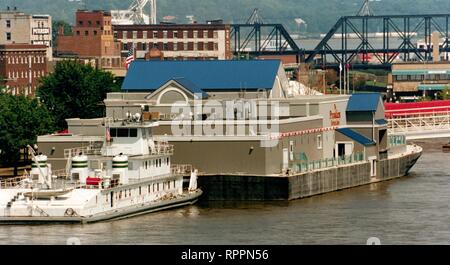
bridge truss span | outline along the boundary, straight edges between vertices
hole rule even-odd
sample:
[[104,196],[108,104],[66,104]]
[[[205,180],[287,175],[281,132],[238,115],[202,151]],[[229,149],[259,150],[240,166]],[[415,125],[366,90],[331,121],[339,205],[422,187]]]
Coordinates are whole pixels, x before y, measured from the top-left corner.
[[[341,17],[320,42],[314,50],[306,52],[308,55],[305,61],[312,62],[319,54],[326,62],[326,55],[331,55],[335,59],[337,63],[345,63],[352,62],[357,56],[362,54],[363,63],[367,63],[368,54],[374,55],[380,64],[391,64],[398,55],[402,56],[402,59],[406,61],[412,60],[423,61],[429,61],[432,57],[432,40],[431,36],[432,32],[437,31],[444,40],[440,48],[440,53],[445,52],[446,60],[448,60],[448,52],[450,51],[449,38],[449,22],[450,14],[429,14],[425,15],[397,15],[375,16],[349,16]],[[412,40],[417,37],[425,38],[423,47],[420,47]],[[337,38],[341,40],[340,47],[332,46],[331,40]],[[375,43],[375,38],[382,41],[382,45]],[[349,44],[351,38],[353,45]]]

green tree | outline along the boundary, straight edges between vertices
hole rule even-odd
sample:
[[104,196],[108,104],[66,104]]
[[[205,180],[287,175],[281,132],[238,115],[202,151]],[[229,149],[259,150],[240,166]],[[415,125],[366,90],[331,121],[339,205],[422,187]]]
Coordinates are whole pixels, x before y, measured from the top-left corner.
[[442,91],[438,92],[438,99],[445,100],[449,100],[450,98],[450,89],[449,85],[446,85],[444,89]]
[[53,21],[52,24],[52,37],[54,45],[54,47],[57,47],[57,38],[60,26],[64,28],[64,35],[71,35],[72,33],[72,28],[70,24],[64,21],[60,20],[58,21]]
[[34,145],[37,140],[37,136],[50,133],[54,131],[54,122],[47,109],[35,99],[30,98],[23,96],[15,96],[0,92],[0,164],[3,166],[14,166],[14,175],[17,175],[17,167],[20,160],[20,149],[29,145]]
[[57,63],[54,72],[41,79],[41,84],[37,91],[37,96],[40,97],[41,101],[47,108],[55,119],[56,125],[58,129],[62,129],[66,128],[66,118],[80,118],[84,119],[104,117],[104,107],[103,102],[108,92],[114,92],[120,90],[119,86],[111,73],[96,69],[89,65],[85,65],[72,60],[66,60]]

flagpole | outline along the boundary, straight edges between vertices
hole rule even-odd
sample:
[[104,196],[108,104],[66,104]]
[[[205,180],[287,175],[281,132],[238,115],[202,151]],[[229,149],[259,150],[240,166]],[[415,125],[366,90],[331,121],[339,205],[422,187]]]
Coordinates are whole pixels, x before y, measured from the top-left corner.
[[350,94],[350,66],[348,63],[347,76],[347,93]]
[[343,76],[344,82],[343,86],[344,84],[343,88],[344,86],[344,94],[346,94],[346,83],[347,85],[346,79],[347,81],[346,76],[346,65],[342,66],[344,67],[343,71],[344,70]]
[[342,92],[342,63],[340,63],[339,66],[339,92],[341,93],[339,93],[341,96]]

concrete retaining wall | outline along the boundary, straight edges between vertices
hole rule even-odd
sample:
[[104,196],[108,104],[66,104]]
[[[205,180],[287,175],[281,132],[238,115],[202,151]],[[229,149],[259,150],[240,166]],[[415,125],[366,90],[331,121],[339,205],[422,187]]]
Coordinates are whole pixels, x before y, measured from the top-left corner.
[[217,175],[199,176],[198,184],[204,191],[203,199],[208,200],[289,200],[302,198],[334,191],[336,191],[391,179],[407,175],[411,167],[415,164],[421,153],[417,153],[394,159],[378,161],[376,178],[370,176],[370,164],[369,162],[331,168],[319,171],[311,172],[290,176],[269,177],[267,176],[235,176]]

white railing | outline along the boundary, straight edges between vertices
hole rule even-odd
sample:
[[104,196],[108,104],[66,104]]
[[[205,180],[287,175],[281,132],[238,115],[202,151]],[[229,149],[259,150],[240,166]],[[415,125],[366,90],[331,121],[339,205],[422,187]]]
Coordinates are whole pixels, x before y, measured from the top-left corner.
[[193,170],[193,166],[191,165],[172,165],[171,168],[171,174],[179,175],[180,174],[190,174]]
[[72,148],[68,149],[64,149],[64,155],[65,159],[71,158],[78,155],[80,153],[84,154],[85,155],[101,155],[101,148],[96,147],[93,143],[90,143],[88,146]]
[[416,113],[399,116],[395,116],[388,119],[388,130],[390,134],[402,133],[417,132],[437,132],[445,130],[450,130],[450,112],[437,112],[435,113]]
[[150,151],[152,155],[173,155],[174,151],[174,149],[173,145],[171,145],[165,142],[157,142],[151,149],[150,147]]
[[28,178],[27,176],[21,176],[19,177],[9,178],[2,180],[0,180],[0,187],[1,189],[12,188],[19,186],[20,186],[25,179],[29,179]]

